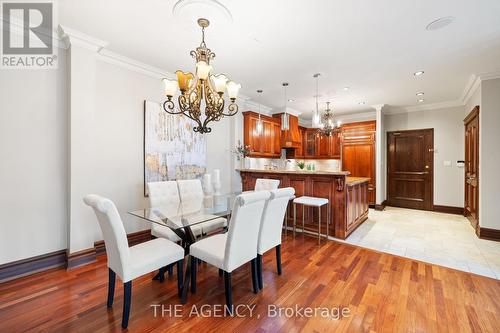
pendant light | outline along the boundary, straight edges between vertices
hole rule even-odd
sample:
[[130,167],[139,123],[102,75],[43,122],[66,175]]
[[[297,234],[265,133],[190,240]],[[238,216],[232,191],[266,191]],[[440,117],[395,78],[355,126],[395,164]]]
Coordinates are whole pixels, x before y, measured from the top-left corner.
[[287,82],[283,82],[282,85],[284,88],[284,113],[282,114],[281,125],[281,130],[284,131],[289,130],[289,116],[287,112],[287,96],[286,89],[289,84]]
[[[256,126],[256,130],[257,134],[261,134],[263,129],[263,125],[261,117],[261,108],[260,99],[259,97],[258,110],[258,114],[259,112],[258,119]],[[258,92],[256,93],[261,94],[263,91],[259,89],[259,90],[256,91]]]
[[314,127],[318,127],[320,123],[320,115],[318,102],[319,92],[319,77],[321,74],[319,73],[317,73],[312,76],[316,79],[316,87],[315,102],[316,100],[315,108],[313,111],[312,122],[312,126]]

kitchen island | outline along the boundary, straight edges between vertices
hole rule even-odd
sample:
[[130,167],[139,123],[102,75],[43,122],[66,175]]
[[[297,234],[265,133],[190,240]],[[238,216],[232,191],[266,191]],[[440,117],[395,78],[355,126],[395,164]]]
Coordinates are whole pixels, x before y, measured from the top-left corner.
[[[332,221],[330,221],[329,236],[344,239],[362,223],[368,218],[368,186],[369,178],[355,177],[349,177],[349,171],[309,171],[287,170],[273,170],[239,169],[242,180],[243,191],[253,190],[257,178],[275,179],[280,180],[280,187],[294,187],[296,196],[307,196],[327,198],[330,203]],[[318,211],[307,206],[304,211],[306,227],[313,232],[317,231]],[[326,205],[321,214],[322,234],[326,233]],[[297,209],[297,224],[301,225],[303,209],[298,204]],[[294,215],[290,204],[288,215],[288,227],[292,226]]]

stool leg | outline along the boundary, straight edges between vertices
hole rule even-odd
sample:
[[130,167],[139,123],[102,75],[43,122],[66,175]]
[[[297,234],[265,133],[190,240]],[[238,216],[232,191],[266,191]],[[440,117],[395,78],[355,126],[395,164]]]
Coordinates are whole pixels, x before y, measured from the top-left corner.
[[326,234],[326,240],[328,240],[329,234],[329,227],[331,212],[331,208],[330,204],[327,204],[327,218],[326,231],[327,229]]
[[296,228],[296,203],[293,203],[294,213],[293,228],[293,238],[295,238]]
[[318,218],[319,216],[318,223],[318,244],[320,244],[321,236],[321,206],[319,206],[318,209]]
[[304,234],[305,226],[304,227],[305,219],[305,206],[303,203],[302,208],[303,206],[302,211],[302,234]]
[[288,218],[288,203],[286,208],[285,215],[285,236],[287,236],[287,232]]

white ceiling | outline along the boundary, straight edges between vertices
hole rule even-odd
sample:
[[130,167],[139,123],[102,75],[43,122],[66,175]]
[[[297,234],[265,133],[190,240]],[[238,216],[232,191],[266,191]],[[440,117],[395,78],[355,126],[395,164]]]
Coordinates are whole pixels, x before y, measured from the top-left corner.
[[[217,55],[212,64],[216,72],[223,72],[242,85],[242,94],[275,109],[283,106],[284,101],[281,82],[289,82],[288,96],[296,100],[288,105],[303,113],[302,117],[307,118],[314,105],[315,82],[311,75],[317,72],[322,73],[320,84],[321,103],[332,100],[335,112],[367,111],[370,105],[387,104],[398,108],[417,105],[416,92],[425,91],[425,103],[436,103],[460,99],[466,84],[472,74],[488,73],[500,70],[500,0],[426,0],[412,1],[390,0],[317,0],[313,1],[293,0],[220,0],[231,12],[233,19],[232,23],[220,13],[205,7],[187,7],[181,17],[174,17],[171,10],[176,0],[135,1],[131,0],[65,0],[59,2],[59,23],[110,43],[107,49],[142,62],[173,72],[178,69],[194,71],[194,61],[188,53],[200,43],[200,31],[195,21],[200,11],[212,21],[206,32],[206,43]],[[426,24],[443,16],[455,16],[455,22],[441,30],[426,31]],[[422,77],[414,78],[412,73],[419,70],[426,71]],[[262,96],[257,96],[256,89],[264,89]],[[358,101],[365,101],[367,105],[359,106]],[[346,86],[350,87],[349,92],[341,89]]]

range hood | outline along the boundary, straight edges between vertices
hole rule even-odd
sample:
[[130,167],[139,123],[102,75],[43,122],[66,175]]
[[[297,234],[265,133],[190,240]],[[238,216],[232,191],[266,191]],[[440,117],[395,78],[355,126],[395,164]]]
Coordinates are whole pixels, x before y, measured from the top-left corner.
[[[289,126],[288,130],[281,131],[280,144],[282,149],[295,149],[301,147],[301,140],[299,130],[299,126],[298,117],[289,113],[288,112],[289,122]],[[273,117],[279,119],[281,123],[283,113],[273,114]]]

